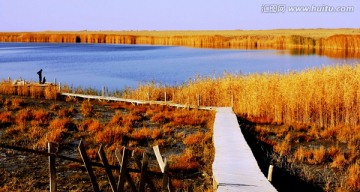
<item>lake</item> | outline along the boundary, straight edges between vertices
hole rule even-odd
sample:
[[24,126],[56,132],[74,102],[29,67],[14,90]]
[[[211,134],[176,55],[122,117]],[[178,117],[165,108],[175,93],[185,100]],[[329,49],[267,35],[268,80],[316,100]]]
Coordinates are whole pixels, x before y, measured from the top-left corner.
[[64,83],[77,87],[101,89],[105,85],[111,90],[137,87],[141,83],[152,81],[167,85],[179,85],[199,75],[216,77],[227,72],[247,74],[252,73],[274,72],[281,73],[292,71],[300,71],[304,69],[345,63],[350,64],[359,63],[360,59],[337,59],[316,55],[292,55],[284,50],[244,50],[222,49],[207,49],[167,46],[133,45],[107,44],[67,44],[45,43],[0,43],[0,78],[5,80],[9,77],[16,79],[22,78],[28,80],[38,81],[36,72],[43,68],[43,75],[47,80],[53,82],[55,78],[59,82]]

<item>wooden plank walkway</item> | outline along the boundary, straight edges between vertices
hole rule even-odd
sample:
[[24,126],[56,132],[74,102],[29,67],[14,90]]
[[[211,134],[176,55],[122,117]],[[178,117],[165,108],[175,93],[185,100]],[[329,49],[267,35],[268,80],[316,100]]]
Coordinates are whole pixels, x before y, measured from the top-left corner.
[[179,108],[189,108],[193,109],[210,110],[214,110],[217,108],[215,107],[201,106],[191,105],[187,105],[174,103],[171,101],[151,101],[141,100],[129,99],[114,97],[105,96],[87,95],[83,94],[67,93],[61,93],[59,94],[63,96],[72,97],[86,99],[103,100],[107,101],[124,102],[131,103],[135,105],[143,104],[158,105],[164,105],[171,106]]
[[214,186],[219,192],[226,191],[258,192],[272,192],[277,191],[262,173],[250,148],[246,142],[244,137],[240,129],[237,118],[230,107],[225,107],[223,108],[217,108],[217,111],[214,124],[214,136],[215,156],[212,168],[213,168]]
[[181,108],[194,108],[206,110],[216,110],[216,114],[214,124],[214,133],[213,137],[215,149],[215,158],[212,166],[214,181],[214,187],[218,192],[227,191],[256,192],[275,192],[276,190],[263,174],[257,164],[256,160],[241,131],[236,116],[230,107],[217,107],[195,106],[177,104],[170,101],[150,101],[127,99],[114,97],[98,96],[80,94],[68,93],[61,93],[62,96],[75,97],[86,99],[104,100],[109,101],[126,102],[134,104],[147,104],[166,105]]

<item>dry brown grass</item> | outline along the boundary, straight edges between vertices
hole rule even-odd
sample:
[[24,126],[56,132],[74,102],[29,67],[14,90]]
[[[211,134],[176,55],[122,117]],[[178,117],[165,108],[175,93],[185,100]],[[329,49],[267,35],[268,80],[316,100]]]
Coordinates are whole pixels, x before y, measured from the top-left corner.
[[152,138],[153,132],[153,130],[149,128],[145,127],[139,129],[132,131],[132,132],[130,136],[133,140],[143,140],[148,138]]
[[99,120],[95,119],[88,119],[84,120],[79,128],[80,131],[89,131],[93,133],[100,131],[103,127]]
[[49,123],[49,118],[50,120],[49,115],[51,114],[43,109],[37,109],[39,110],[35,110],[32,112],[33,118],[33,119],[39,123],[41,125],[45,125]]
[[83,101],[81,105],[80,112],[82,113],[83,117],[90,117],[94,115],[95,111],[93,106],[92,105],[90,101],[86,100],[84,101]]
[[197,132],[197,133],[189,135],[183,140],[183,143],[186,145],[195,145],[193,144],[203,145],[204,141],[204,134],[200,132]]
[[26,109],[22,109],[17,112],[15,116],[15,122],[18,126],[25,127],[26,123],[31,120],[33,119],[32,109],[28,108],[24,108]]
[[[52,142],[61,143],[65,136],[65,133],[69,131],[70,130],[74,130],[75,123],[74,125],[73,121],[69,118],[57,118],[55,119],[54,119],[50,122],[46,133],[39,139],[35,145],[35,147],[40,149],[44,149],[48,146],[47,145],[48,142]],[[40,130],[33,130],[35,131],[34,135],[35,137],[38,133],[35,132]]]
[[[206,172],[206,175],[211,175],[211,164],[214,152],[212,148],[212,133],[210,123],[204,122],[204,118],[214,119],[214,113],[206,111],[194,110],[181,110],[169,107],[159,106],[138,106],[101,102],[90,102],[97,109],[106,110],[104,117],[93,116],[90,118],[84,118],[80,113],[83,106],[73,101],[70,104],[63,101],[49,101],[16,96],[16,98],[23,98],[22,104],[17,107],[12,107],[13,99],[8,99],[2,98],[0,105],[9,106],[9,111],[0,111],[0,124],[4,129],[3,134],[0,134],[2,141],[16,145],[25,146],[29,148],[45,150],[48,142],[55,142],[62,146],[58,151],[67,153],[68,151],[74,149],[72,144],[80,139],[85,139],[88,150],[88,155],[95,159],[99,158],[95,149],[102,143],[104,147],[109,159],[113,163],[117,163],[116,158],[114,156],[114,150],[120,146],[124,146],[142,152],[148,151],[151,146],[157,145],[161,146],[161,150],[166,150],[165,154],[174,164],[174,173],[179,181],[175,182],[176,186],[183,186],[187,188],[194,186],[197,188],[206,189],[211,188],[211,180],[210,176],[205,179],[202,173]],[[151,121],[152,117],[159,113],[171,120],[165,124]],[[187,138],[185,142],[186,146],[175,135],[182,132],[183,138]],[[196,179],[202,183],[194,183],[189,180],[187,175],[192,178],[201,177]],[[171,158],[168,154],[174,154]],[[176,146],[176,150],[169,152],[175,148]]]
[[2,127],[10,125],[13,121],[12,116],[12,112],[8,111],[6,112],[0,112],[0,126]]
[[[354,121],[360,114],[360,100],[358,92],[360,85],[360,65],[344,65],[340,66],[322,67],[322,68],[284,74],[252,74],[248,75],[232,74],[226,74],[222,77],[216,78],[201,78],[191,81],[184,85],[172,88],[168,93],[172,98],[172,102],[191,105],[197,105],[197,95],[200,95],[201,101],[201,105],[210,106],[231,106],[233,97],[233,109],[238,114],[245,114],[247,118],[256,122],[265,123],[276,123],[313,125],[317,127],[325,127],[329,128],[334,126],[353,127],[360,125],[360,121]],[[148,90],[153,90],[157,92],[163,92],[171,88],[152,84],[145,84],[134,90],[126,93],[123,97],[132,98],[147,99],[147,94]],[[153,121],[164,122],[168,120],[168,116],[157,113],[154,117]],[[333,129],[333,133],[324,131],[323,136],[330,137],[329,134],[335,134]],[[179,123],[181,123],[181,115],[178,116]],[[186,119],[187,122],[192,119]]]
[[344,154],[340,153],[338,154],[334,157],[332,164],[331,162],[331,167],[333,168],[342,169],[344,168],[346,164],[346,160]]
[[120,143],[121,143],[124,136],[129,133],[129,129],[128,127],[112,126],[106,126],[100,131],[96,132],[94,137],[96,142],[99,143],[106,144],[110,146],[113,145]]
[[193,170],[198,168],[199,166],[198,162],[196,160],[196,156],[194,155],[192,150],[188,148],[186,148],[184,152],[182,154],[178,155],[171,155],[169,158],[170,165],[170,169],[175,170],[186,170],[188,171]]
[[348,187],[349,185],[349,191],[360,191],[360,163],[358,162],[349,167],[347,171],[347,176],[346,183]]
[[57,86],[52,84],[40,85],[36,83],[33,82],[29,84],[21,85],[13,85],[10,78],[10,80],[4,80],[0,82],[0,94],[10,95],[29,96],[33,98],[42,98],[55,100],[57,99],[59,94],[58,93],[59,90]]
[[78,111],[72,106],[70,107],[61,108],[58,112],[58,115],[60,118],[71,117]]

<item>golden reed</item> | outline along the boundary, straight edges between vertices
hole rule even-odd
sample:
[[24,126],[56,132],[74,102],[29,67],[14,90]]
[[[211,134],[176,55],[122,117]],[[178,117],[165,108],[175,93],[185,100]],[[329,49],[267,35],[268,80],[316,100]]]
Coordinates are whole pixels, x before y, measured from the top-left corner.
[[137,89],[124,92],[124,97],[148,100],[164,100],[165,92],[168,100],[178,103],[190,105],[219,106],[233,106],[234,111],[238,114],[242,114],[251,118],[255,118],[264,122],[275,123],[284,123],[288,124],[297,123],[302,123],[324,127],[328,127],[344,125],[353,127],[360,124],[360,65],[351,65],[331,66],[315,69],[310,69],[299,72],[290,72],[286,74],[251,74],[247,75],[237,74],[225,74],[221,77],[216,78],[208,77],[199,77],[183,85],[175,87],[168,87],[152,83],[140,85]]
[[204,48],[230,48],[253,49],[278,49],[299,50],[303,52],[320,54],[332,57],[360,57],[360,31],[357,29],[308,29],[304,30],[274,30],[252,31],[244,31],[240,30],[236,31],[117,31],[92,32],[90,31],[66,32],[0,32],[0,42],[41,42],[64,43],[100,43],[123,44],[146,44],[159,45],[186,46]]

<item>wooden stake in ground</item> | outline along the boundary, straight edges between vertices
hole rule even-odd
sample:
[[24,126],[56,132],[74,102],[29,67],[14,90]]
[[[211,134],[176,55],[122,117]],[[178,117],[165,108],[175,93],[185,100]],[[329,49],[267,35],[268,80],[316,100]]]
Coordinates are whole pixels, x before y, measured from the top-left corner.
[[49,168],[50,186],[50,192],[55,192],[57,191],[56,178],[56,173],[55,156],[56,152],[57,154],[58,149],[58,145],[54,143],[50,142],[48,144],[48,153],[52,154],[48,157],[49,159]]
[[91,163],[88,157],[82,141],[81,139],[79,145],[78,149],[80,153],[82,159],[87,171],[91,181],[93,188],[94,192],[99,192],[100,190],[97,182],[96,179],[95,175],[92,168]]

